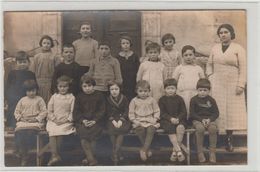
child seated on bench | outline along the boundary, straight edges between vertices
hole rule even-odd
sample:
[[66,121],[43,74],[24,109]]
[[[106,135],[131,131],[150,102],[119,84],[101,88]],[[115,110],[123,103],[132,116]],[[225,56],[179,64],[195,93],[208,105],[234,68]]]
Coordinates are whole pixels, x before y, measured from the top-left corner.
[[92,166],[97,165],[98,162],[93,154],[96,143],[97,138],[102,135],[102,126],[105,113],[105,97],[101,92],[94,90],[96,84],[95,80],[91,77],[84,74],[81,78],[81,84],[82,92],[79,93],[75,101],[75,105],[73,113],[73,117],[75,124],[77,133],[79,136],[81,141],[81,145],[83,149],[86,156],[82,161],[82,164]]
[[218,118],[219,114],[218,106],[217,105],[215,99],[210,96],[209,97],[210,87],[211,89],[210,83],[208,79],[200,79],[197,83],[197,91],[198,91],[197,95],[192,98],[190,102],[190,115],[194,128],[195,126],[196,132],[196,140],[197,146],[198,160],[201,164],[202,163],[206,161],[203,151],[204,136],[205,130],[208,130],[209,134],[209,147],[210,151],[209,156],[209,161],[212,163],[216,163],[216,158],[215,151],[216,153],[217,133],[218,129],[217,128],[217,124],[215,120]]
[[40,129],[43,129],[45,125],[45,119],[47,115],[47,110],[46,105],[42,97],[41,97],[37,95],[38,87],[38,86],[35,80],[26,80],[23,85],[23,89],[24,88],[26,92],[26,96],[20,99],[17,105],[14,113],[16,121],[16,126],[15,130],[16,134],[16,140],[19,151],[21,158],[21,166],[25,166],[27,164],[28,160],[28,151],[32,148],[33,144],[36,139],[36,135]]
[[76,130],[72,121],[73,121],[72,114],[73,111],[75,98],[71,92],[70,94],[70,87],[72,82],[71,78],[65,75],[59,77],[56,82],[57,84],[57,91],[58,92],[53,95],[48,103],[48,115],[47,117],[48,121],[46,127],[47,132],[48,130],[49,138],[49,142],[51,150],[51,158],[48,163],[48,166],[51,166],[61,161],[60,153],[60,149],[64,136],[68,136],[73,134],[77,131]]
[[160,125],[158,121],[160,117],[160,110],[156,100],[150,96],[149,97],[150,90],[150,86],[148,82],[144,80],[139,80],[137,83],[136,87],[137,97],[133,98],[129,106],[129,118],[132,123],[132,125],[142,144],[142,148],[140,150],[140,156],[143,161],[146,161],[148,156],[149,158],[152,154],[152,153],[149,149],[153,139],[154,134],[156,130]]
[[161,126],[168,135],[171,142],[173,146],[173,151],[170,158],[171,161],[176,161],[177,159],[181,162],[185,160],[185,157],[182,152],[180,147],[182,143],[183,137],[185,131],[185,127],[184,127],[187,114],[185,105],[184,101],[182,97],[176,94],[177,86],[177,81],[174,79],[168,79],[164,81],[165,96],[162,96],[159,100],[159,104],[161,115],[161,120],[160,122]]
[[121,84],[118,83],[114,81],[110,81],[109,83],[108,81],[108,88],[110,92],[110,94],[107,98],[107,104],[106,109],[108,118],[107,125],[108,131],[113,147],[112,154],[113,152],[112,159],[115,164],[124,157],[121,156],[121,154],[120,149],[123,142],[124,134],[127,134],[130,129],[131,125],[131,124],[128,118],[129,105],[129,101],[127,100],[126,96],[121,93]]

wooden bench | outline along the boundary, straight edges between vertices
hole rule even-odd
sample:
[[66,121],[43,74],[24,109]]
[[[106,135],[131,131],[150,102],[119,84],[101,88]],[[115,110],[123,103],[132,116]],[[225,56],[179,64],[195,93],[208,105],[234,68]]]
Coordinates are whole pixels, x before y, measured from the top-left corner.
[[[47,131],[43,130],[41,131],[39,131],[36,137],[36,150],[32,150],[31,152],[35,152],[36,154],[36,160],[37,166],[41,166],[41,162],[43,154],[49,152],[50,152],[50,150],[49,143],[48,143],[44,145],[44,137],[48,136],[48,135]],[[191,133],[192,135],[195,131],[194,127],[190,129],[186,129],[185,131],[186,139],[186,145],[182,144],[181,147],[184,152],[185,152],[187,161],[187,165],[190,165],[191,163],[191,153],[196,151],[191,151],[191,144],[190,146],[191,139],[190,141]],[[137,153],[140,149],[140,147],[124,146],[123,144],[122,149],[122,151],[130,152],[133,151],[137,151]],[[234,152],[232,153],[247,153],[247,148],[243,147],[236,147]],[[14,131],[5,131],[5,138],[10,138],[14,137]],[[158,151],[172,151],[172,147],[166,147],[162,146],[157,148]],[[157,129],[156,132],[156,134],[161,135],[168,135],[161,129]],[[223,153],[229,153],[222,148],[218,148],[217,147],[216,152]],[[136,135],[132,129],[126,136],[134,136]],[[209,150],[205,149],[203,150],[206,152]],[[208,134],[207,131],[206,134]],[[103,133],[106,134],[108,133]]]
[[[43,146],[42,143],[42,137],[48,133],[45,131],[40,131],[37,136],[37,152],[36,150],[37,158],[37,166],[40,166],[41,164],[41,158],[44,153],[49,152],[49,143]],[[186,138],[186,145],[182,144],[181,147],[186,154],[187,158],[187,165],[190,165],[190,158],[191,154],[190,145],[190,136],[194,131],[195,133],[195,129],[187,129],[185,130]],[[139,151],[140,147],[130,147],[122,146],[122,151]],[[171,148],[159,147],[159,151],[170,151],[173,149]],[[156,133],[160,135],[166,135],[162,129],[157,129]],[[135,135],[135,134],[132,130],[126,135]]]
[[[195,132],[195,129],[191,128],[192,129],[187,129],[185,130],[186,140],[186,145],[182,144],[181,147],[181,149],[185,152],[187,159],[187,165],[190,165],[191,155],[190,142],[190,138],[191,134]],[[121,147],[122,151],[127,151],[131,152],[133,151],[135,152],[140,150],[140,147],[123,146]],[[156,150],[161,151],[166,151],[170,152],[172,151],[172,147],[168,147],[160,146],[159,148],[158,146]],[[156,132],[157,136],[158,135],[168,136],[169,135],[165,133],[163,129],[157,129]],[[128,135],[135,135],[135,134],[133,130],[131,130]]]

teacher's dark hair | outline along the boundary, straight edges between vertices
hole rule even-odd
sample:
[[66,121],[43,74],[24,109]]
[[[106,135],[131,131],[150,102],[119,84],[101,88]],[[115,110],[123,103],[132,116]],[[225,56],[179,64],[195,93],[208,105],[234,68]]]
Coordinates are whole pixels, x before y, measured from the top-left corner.
[[231,35],[231,40],[235,39],[235,32],[233,26],[229,24],[223,24],[219,26],[217,32],[218,37],[219,35],[219,31],[220,33],[221,28],[226,28],[228,31],[229,29],[229,31]]

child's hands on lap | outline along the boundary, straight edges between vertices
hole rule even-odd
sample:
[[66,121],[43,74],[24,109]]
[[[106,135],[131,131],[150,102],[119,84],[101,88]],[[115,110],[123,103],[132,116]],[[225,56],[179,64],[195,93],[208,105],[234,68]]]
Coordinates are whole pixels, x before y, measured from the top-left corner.
[[21,117],[21,121],[24,122],[30,122],[28,123],[38,122],[38,120],[36,118],[32,117]]
[[55,118],[55,119],[52,121],[58,125],[61,125],[65,123],[64,120],[65,119],[61,119],[59,120]]
[[171,123],[177,125],[175,124],[179,124],[179,119],[177,118],[171,118]]
[[92,120],[86,120],[84,123],[85,127],[92,127],[95,123],[96,125],[96,121]]
[[114,120],[112,120],[112,125],[113,123],[114,127],[118,128],[118,123]]
[[120,120],[116,123],[119,125],[117,125],[119,129],[122,125],[122,121]]
[[31,118],[27,120],[29,121],[28,122],[34,123],[39,121],[35,118]]
[[151,121],[152,124],[156,124],[157,123],[157,119],[155,118],[154,117]]
[[202,120],[203,126],[207,128],[208,127],[210,123],[210,119],[204,119]]

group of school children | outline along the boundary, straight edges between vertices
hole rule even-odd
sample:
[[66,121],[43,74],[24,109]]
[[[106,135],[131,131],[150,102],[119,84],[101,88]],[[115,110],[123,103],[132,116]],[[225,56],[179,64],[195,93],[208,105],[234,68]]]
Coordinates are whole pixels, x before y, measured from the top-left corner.
[[62,62],[53,55],[51,49],[54,45],[51,36],[43,36],[39,43],[42,48],[42,52],[35,55],[31,63],[25,51],[19,51],[16,56],[16,69],[10,72],[6,81],[5,96],[8,107],[7,120],[7,125],[15,128],[15,139],[22,166],[28,164],[28,153],[32,136],[42,129],[46,129],[49,135],[49,142],[51,150],[51,157],[47,165],[54,165],[62,160],[60,153],[60,148],[63,136],[77,133],[80,139],[82,148],[86,156],[82,161],[83,164],[92,166],[98,164],[94,154],[94,149],[97,139],[104,129],[108,131],[113,146],[112,155],[112,160],[118,162],[123,158],[120,150],[124,136],[132,128],[140,139],[142,145],[139,152],[141,160],[145,161],[153,155],[150,147],[155,131],[160,127],[167,133],[172,144],[173,148],[170,158],[171,161],[184,161],[185,157],[181,149],[182,139],[190,120],[196,131],[196,138],[198,157],[198,161],[202,163],[206,161],[203,151],[204,130],[208,130],[209,134],[210,147],[209,162],[216,163],[217,126],[215,121],[218,117],[219,113],[216,101],[209,94],[211,87],[209,80],[205,79],[205,74],[202,68],[194,63],[195,57],[195,48],[189,45],[183,46],[181,56],[174,46],[176,40],[172,34],[165,34],[162,38],[162,48],[158,43],[152,42],[147,43],[145,57],[139,58],[131,49],[133,42],[129,36],[122,36],[120,40],[121,50],[116,57],[112,57],[110,51],[110,43],[106,41],[98,42],[91,37],[91,27],[90,23],[83,23],[80,28],[81,38],[70,44],[65,44],[62,49]]

